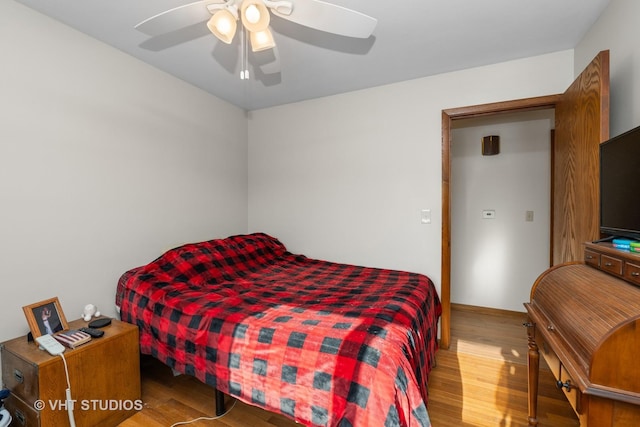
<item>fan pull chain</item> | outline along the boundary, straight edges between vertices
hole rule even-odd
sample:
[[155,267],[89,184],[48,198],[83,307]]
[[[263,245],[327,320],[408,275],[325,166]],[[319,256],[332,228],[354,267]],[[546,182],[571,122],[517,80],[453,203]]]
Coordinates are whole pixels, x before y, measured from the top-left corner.
[[249,80],[248,59],[248,50],[247,37],[247,33],[244,27],[241,32],[241,53],[242,57],[241,62],[241,69],[240,76],[241,80]]

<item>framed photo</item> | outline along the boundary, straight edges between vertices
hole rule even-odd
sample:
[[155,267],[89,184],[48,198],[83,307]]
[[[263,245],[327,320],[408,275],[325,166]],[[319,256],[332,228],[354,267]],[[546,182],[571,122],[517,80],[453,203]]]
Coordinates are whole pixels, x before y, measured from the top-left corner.
[[58,298],[54,297],[49,299],[25,306],[23,308],[29,327],[34,338],[48,334],[52,334],[69,329],[69,327],[63,312]]

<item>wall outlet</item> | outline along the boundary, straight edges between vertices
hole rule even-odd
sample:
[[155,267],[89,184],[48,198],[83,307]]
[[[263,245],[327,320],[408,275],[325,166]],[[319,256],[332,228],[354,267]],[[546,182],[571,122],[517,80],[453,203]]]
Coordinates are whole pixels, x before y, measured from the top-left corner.
[[526,215],[525,220],[528,222],[533,222],[534,220],[534,211],[526,211]]

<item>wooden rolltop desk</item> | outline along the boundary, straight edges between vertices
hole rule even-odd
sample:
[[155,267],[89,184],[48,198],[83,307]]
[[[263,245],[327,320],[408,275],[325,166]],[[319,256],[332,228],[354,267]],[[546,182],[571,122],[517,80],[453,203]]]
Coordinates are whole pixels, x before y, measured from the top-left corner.
[[543,356],[564,393],[579,417],[581,427],[640,426],[640,254],[615,249],[609,244],[586,243],[584,262],[567,263],[550,268],[537,279],[532,288],[530,302],[525,304],[530,321],[526,324],[529,344],[528,358],[529,426],[537,426],[537,405],[539,354]]

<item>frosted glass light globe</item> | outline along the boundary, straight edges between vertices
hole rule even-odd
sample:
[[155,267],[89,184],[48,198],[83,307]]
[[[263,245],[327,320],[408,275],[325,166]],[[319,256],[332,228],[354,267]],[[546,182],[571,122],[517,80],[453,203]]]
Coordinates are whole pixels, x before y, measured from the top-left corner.
[[259,22],[260,18],[260,11],[253,3],[246,8],[245,12],[245,16],[248,22],[252,24],[255,24]]
[[230,32],[231,28],[231,24],[229,20],[223,18],[218,21],[216,25],[217,30],[221,33],[226,35]]

